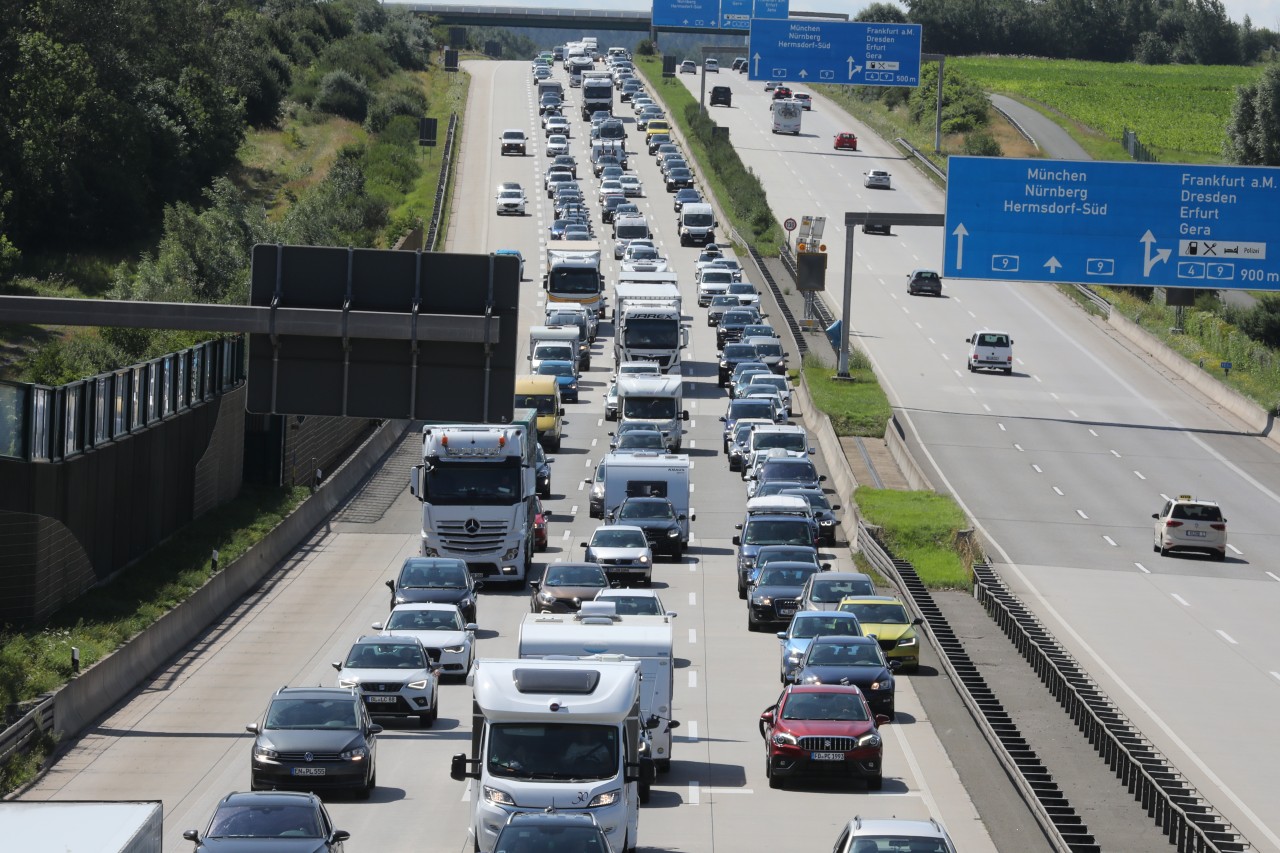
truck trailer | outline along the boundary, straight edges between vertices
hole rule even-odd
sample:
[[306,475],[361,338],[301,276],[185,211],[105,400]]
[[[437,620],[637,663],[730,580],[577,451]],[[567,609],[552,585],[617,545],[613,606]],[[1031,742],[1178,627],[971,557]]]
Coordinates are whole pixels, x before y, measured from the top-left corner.
[[0,848],[23,853],[163,853],[163,804],[159,801],[32,801],[18,800],[0,803]]

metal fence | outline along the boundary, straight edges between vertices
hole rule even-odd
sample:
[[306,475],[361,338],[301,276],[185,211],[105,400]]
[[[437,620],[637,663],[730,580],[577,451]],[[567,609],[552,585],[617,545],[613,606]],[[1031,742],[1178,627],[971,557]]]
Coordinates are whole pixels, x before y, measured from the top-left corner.
[[453,112],[450,116],[446,134],[438,183],[434,201],[432,214],[423,245],[424,251],[436,251],[439,237],[439,229],[444,209],[448,183],[452,166],[458,120],[457,112]]
[[1158,162],[1158,157],[1140,142],[1135,131],[1123,128],[1121,143],[1133,160],[1141,162]]
[[59,462],[126,436],[211,399],[245,382],[245,338],[241,336],[214,340],[135,365],[57,387],[0,380],[0,456],[32,462]]

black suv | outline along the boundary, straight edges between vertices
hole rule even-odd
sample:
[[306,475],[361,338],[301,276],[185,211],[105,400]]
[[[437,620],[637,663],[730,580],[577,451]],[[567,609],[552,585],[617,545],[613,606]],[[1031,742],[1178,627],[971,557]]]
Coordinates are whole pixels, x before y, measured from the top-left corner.
[[285,688],[274,694],[260,722],[245,729],[256,736],[251,756],[251,789],[294,788],[311,791],[331,789],[352,789],[361,799],[367,799],[376,785],[376,736],[384,729],[372,722],[356,690],[343,688]]
[[465,622],[476,622],[476,592],[484,583],[474,580],[465,562],[461,559],[433,557],[409,557],[404,562],[397,578],[386,582],[391,591],[390,609],[402,603],[434,603],[455,604],[462,611]]
[[677,560],[681,559],[685,545],[682,522],[686,519],[684,515],[678,514],[669,499],[654,497],[632,497],[624,500],[621,505],[609,513],[607,521],[612,524],[623,524],[642,528],[653,553],[665,553]]
[[797,611],[804,587],[811,577],[821,571],[819,567],[807,562],[773,562],[764,567],[748,591],[748,630],[757,632],[762,624],[788,624]]
[[731,108],[732,92],[729,86],[715,86],[711,88],[710,99],[710,106],[720,105]]
[[753,306],[726,310],[718,322],[716,329],[717,348],[727,348],[728,344],[741,341],[743,329],[747,326],[758,324],[764,317]]
[[185,830],[183,838],[196,843],[196,853],[228,849],[250,853],[257,851],[279,851],[283,843],[289,850],[341,853],[350,835],[348,831],[334,829],[332,821],[319,797],[312,793],[271,791],[267,792],[237,792],[229,794],[220,800],[203,835],[196,830]]
[[754,345],[741,343],[731,343],[724,346],[718,361],[718,386],[724,388],[738,363],[757,361],[757,353]]

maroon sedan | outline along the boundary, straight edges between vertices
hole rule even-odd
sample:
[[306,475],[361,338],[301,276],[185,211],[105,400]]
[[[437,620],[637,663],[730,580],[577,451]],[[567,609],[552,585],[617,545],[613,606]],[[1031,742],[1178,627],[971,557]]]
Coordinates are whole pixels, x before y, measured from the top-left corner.
[[776,704],[765,710],[760,717],[759,728],[766,746],[766,773],[771,788],[783,788],[787,777],[806,776],[865,779],[868,790],[881,790],[883,742],[877,727],[889,723],[888,716],[873,714],[859,689],[851,685],[787,685]]

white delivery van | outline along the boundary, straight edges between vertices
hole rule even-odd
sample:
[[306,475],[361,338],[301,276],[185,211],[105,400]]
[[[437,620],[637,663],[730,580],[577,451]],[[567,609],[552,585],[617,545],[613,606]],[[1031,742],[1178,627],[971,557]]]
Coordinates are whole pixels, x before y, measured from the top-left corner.
[[641,423],[652,426],[662,433],[668,452],[678,451],[682,446],[683,422],[689,419],[688,411],[682,409],[682,376],[678,373],[674,375],[649,376],[643,375],[620,375],[617,380],[618,406],[620,426],[630,423]]
[[710,204],[704,203],[686,203],[682,207],[678,217],[678,229],[681,245],[686,246],[714,242],[715,236],[714,232],[717,225],[714,212]]
[[634,850],[638,840],[639,786],[648,766],[641,763],[640,662],[636,660],[582,660],[480,659],[467,677],[473,688],[471,754],[454,754],[449,775],[456,780],[475,780],[468,795],[474,851],[493,853],[498,834],[513,813],[548,810],[588,813],[595,817],[615,850]]
[[530,362],[530,371],[536,373],[542,361],[566,360],[579,365],[579,345],[580,331],[577,326],[543,326],[531,326],[529,333],[529,353],[527,357]]
[[965,340],[970,346],[967,362],[968,370],[973,372],[979,369],[999,370],[1011,375],[1013,368],[1012,346],[1014,342],[1008,333],[996,331],[983,330],[974,333]]

